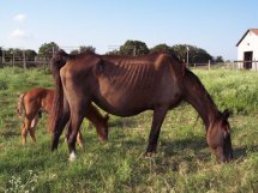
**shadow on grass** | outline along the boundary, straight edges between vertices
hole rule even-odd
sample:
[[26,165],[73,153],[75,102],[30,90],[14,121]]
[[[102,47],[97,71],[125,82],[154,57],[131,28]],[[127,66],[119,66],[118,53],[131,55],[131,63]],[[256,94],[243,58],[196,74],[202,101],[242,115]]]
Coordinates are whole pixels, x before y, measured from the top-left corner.
[[109,122],[109,128],[119,127],[120,128],[135,128],[137,125],[137,121],[133,118],[116,118],[118,119],[113,119],[113,120]]
[[196,136],[191,136],[193,137],[188,137],[183,139],[179,139],[168,141],[163,142],[162,146],[164,146],[164,151],[166,155],[171,156],[177,154],[181,154],[182,151],[186,149],[189,149],[195,151],[193,152],[197,152],[203,149],[208,147],[206,142],[205,138]]
[[19,136],[20,135],[17,131],[13,131],[9,130],[11,131],[4,131],[0,132],[0,134],[4,139],[8,139]]
[[234,148],[234,159],[237,160],[242,160],[242,159],[247,157],[247,153],[258,152],[258,145],[250,145],[252,146],[248,145],[250,146],[246,146]]

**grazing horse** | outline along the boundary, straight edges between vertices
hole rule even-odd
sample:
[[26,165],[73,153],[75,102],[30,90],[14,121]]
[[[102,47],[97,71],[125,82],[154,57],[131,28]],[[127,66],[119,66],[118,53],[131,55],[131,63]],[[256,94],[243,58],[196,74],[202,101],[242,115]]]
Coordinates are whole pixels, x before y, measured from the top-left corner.
[[156,152],[157,142],[162,124],[167,111],[179,105],[181,101],[185,101],[191,104],[196,110],[204,122],[206,130],[206,139],[210,148],[215,154],[218,160],[224,162],[231,160],[233,157],[230,134],[230,126],[228,122],[229,115],[228,111],[220,112],[207,91],[196,75],[186,68],[184,64],[175,56],[164,53],[155,53],[149,55],[134,57],[99,55],[92,53],[82,54],[75,56],[66,54],[62,49],[52,58],[52,70],[55,82],[57,93],[54,100],[53,114],[50,128],[54,130],[53,135],[52,150],[56,149],[58,145],[58,141],[64,126],[69,118],[69,133],[68,146],[70,155],[75,155],[75,145],[76,137],[84,115],[89,107],[90,102],[93,101],[101,108],[112,114],[119,116],[132,116],[147,110],[153,110],[153,116],[147,149],[145,154],[149,156]]
[[[26,138],[28,131],[34,143],[35,141],[36,143],[35,130],[39,118],[42,112],[50,113],[53,103],[55,93],[53,89],[39,88],[34,88],[22,94],[19,97],[17,107],[17,112],[18,116],[22,118],[22,113],[24,112],[24,119],[21,131],[22,139],[22,143],[25,144],[26,142]],[[85,115],[95,126],[100,139],[105,140],[107,139],[108,116],[107,114],[104,118],[101,114],[91,103],[87,114]],[[81,147],[83,143],[83,139],[80,130],[77,136],[77,142]]]

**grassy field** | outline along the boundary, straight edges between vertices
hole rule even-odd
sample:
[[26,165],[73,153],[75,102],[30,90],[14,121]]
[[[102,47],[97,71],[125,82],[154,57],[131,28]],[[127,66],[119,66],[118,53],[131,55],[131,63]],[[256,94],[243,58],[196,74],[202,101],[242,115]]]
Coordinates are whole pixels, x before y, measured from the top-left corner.
[[228,164],[218,164],[210,153],[205,140],[205,134],[203,125],[200,119],[196,122],[197,114],[191,106],[183,104],[174,110],[169,112],[163,125],[159,141],[158,152],[155,158],[145,158],[143,154],[146,148],[151,120],[151,112],[146,112],[134,117],[122,118],[111,116],[109,141],[105,143],[100,143],[97,138],[95,129],[88,129],[88,121],[84,121],[82,128],[85,139],[85,149],[78,148],[78,159],[73,163],[68,162],[68,152],[63,137],[59,149],[55,153],[50,152],[50,137],[46,130],[46,115],[41,119],[36,133],[38,141],[35,145],[29,140],[26,146],[21,145],[20,129],[21,123],[16,114],[17,95],[23,91],[36,86],[52,87],[52,77],[48,72],[34,69],[25,72],[21,69],[4,68],[0,70],[0,192],[28,193],[32,192],[53,193],[99,192],[103,193],[126,192],[155,192],[168,193],[177,192],[242,193],[258,193],[258,74],[253,72],[239,71],[234,71],[219,69],[209,71],[199,70],[194,71],[201,79],[221,110],[228,108],[234,112],[230,120],[232,128],[232,139],[235,160]]

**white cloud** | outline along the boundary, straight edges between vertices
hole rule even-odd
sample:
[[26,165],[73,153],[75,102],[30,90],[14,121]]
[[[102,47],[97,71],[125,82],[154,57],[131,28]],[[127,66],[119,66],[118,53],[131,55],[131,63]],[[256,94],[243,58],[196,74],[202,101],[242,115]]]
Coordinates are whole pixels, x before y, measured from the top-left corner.
[[24,30],[20,29],[16,29],[13,31],[12,32],[10,35],[12,38],[22,39],[27,37],[26,32]]
[[18,14],[14,16],[13,19],[14,21],[21,22],[25,21],[27,18],[28,17],[24,14]]

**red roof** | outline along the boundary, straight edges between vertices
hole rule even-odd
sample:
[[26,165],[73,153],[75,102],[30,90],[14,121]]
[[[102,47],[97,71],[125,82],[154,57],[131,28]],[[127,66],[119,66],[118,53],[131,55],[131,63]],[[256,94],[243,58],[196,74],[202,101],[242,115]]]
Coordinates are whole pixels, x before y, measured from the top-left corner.
[[258,36],[258,28],[250,28],[250,30],[249,28],[238,42],[236,45],[236,46],[240,46],[239,45],[247,34],[248,34],[249,31],[253,32],[254,34]]

